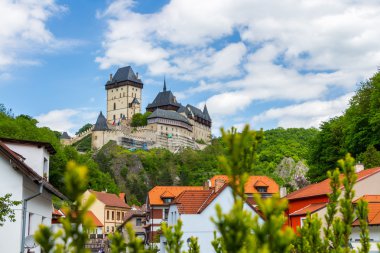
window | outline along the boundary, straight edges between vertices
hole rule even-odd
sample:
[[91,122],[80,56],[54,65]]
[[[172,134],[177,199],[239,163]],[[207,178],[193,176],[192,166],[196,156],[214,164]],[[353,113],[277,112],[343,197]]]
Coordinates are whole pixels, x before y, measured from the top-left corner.
[[116,109],[116,103],[114,103],[113,108],[115,111]]
[[120,220],[120,212],[117,212],[117,220]]
[[111,214],[112,216],[112,220],[114,220],[114,212],[113,210]]
[[163,198],[164,203],[171,203],[172,202],[172,198]]
[[141,218],[137,218],[136,221],[136,226],[141,226],[142,225],[142,221]]
[[109,226],[106,227],[106,231],[108,234],[109,230]]
[[44,156],[43,167],[43,176],[46,180],[47,179],[48,173],[48,161]]
[[301,228],[302,228],[306,219],[306,217],[301,217],[300,220],[300,224]]
[[111,230],[113,233],[114,231],[114,227],[112,225]]
[[169,213],[169,209],[163,209],[164,213],[164,214],[163,218],[164,216],[164,220],[167,220],[168,218]]
[[122,220],[124,220],[125,216],[125,212],[122,212]]
[[109,211],[107,211],[107,220],[109,220]]
[[256,186],[258,187],[255,187],[258,192],[263,193],[267,192],[267,188],[269,187],[260,186]]

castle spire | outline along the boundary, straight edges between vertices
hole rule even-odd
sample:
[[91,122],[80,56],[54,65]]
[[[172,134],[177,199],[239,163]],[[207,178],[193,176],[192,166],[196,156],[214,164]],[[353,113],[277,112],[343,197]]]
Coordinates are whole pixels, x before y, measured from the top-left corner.
[[166,85],[166,79],[164,75],[164,84],[163,91],[165,92],[167,90]]

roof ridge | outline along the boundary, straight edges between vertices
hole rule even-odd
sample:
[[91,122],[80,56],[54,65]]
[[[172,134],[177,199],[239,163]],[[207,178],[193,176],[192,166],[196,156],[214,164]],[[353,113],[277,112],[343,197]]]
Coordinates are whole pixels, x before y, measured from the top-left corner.
[[[202,204],[197,211],[198,214],[200,211],[201,211],[203,206],[205,205],[212,195],[213,194],[215,193],[216,195],[216,193],[214,189],[212,190],[211,191],[208,197],[207,198]],[[220,191],[222,190],[221,188]]]

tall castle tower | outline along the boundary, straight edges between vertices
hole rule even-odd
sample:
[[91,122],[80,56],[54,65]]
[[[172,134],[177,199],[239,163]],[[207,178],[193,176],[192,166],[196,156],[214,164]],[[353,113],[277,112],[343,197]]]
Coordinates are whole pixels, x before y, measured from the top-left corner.
[[142,81],[138,78],[138,74],[135,74],[130,66],[126,66],[128,67],[119,68],[114,76],[110,75],[110,79],[106,82],[105,88],[107,92],[107,121],[111,123],[116,123],[122,120],[130,120],[135,113],[141,113],[141,109],[142,93],[143,85]]

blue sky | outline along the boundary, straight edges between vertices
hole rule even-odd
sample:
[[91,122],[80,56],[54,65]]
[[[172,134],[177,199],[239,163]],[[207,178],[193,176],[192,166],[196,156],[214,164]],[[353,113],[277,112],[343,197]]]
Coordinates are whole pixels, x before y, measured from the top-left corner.
[[242,126],[249,122],[254,128],[297,127],[318,127],[320,123],[343,112],[358,83],[372,76],[380,64],[380,16],[380,4],[376,1],[348,1],[286,0],[282,1],[232,0],[187,1],[183,0],[148,0],[142,1],[120,0],[111,1],[91,0],[79,0],[65,1],[44,0],[12,1],[5,0],[0,2],[0,9],[5,10],[0,18],[0,103],[13,110],[15,114],[27,114],[37,118],[41,125],[72,133],[87,122],[93,123],[100,110],[105,110],[105,94],[104,85],[110,73],[115,73],[118,67],[130,65],[140,76],[145,85],[143,92],[143,107],[147,105],[161,88],[165,75],[168,86],[183,104],[191,103],[202,108],[206,102],[213,120],[213,133],[218,134],[218,127]]

